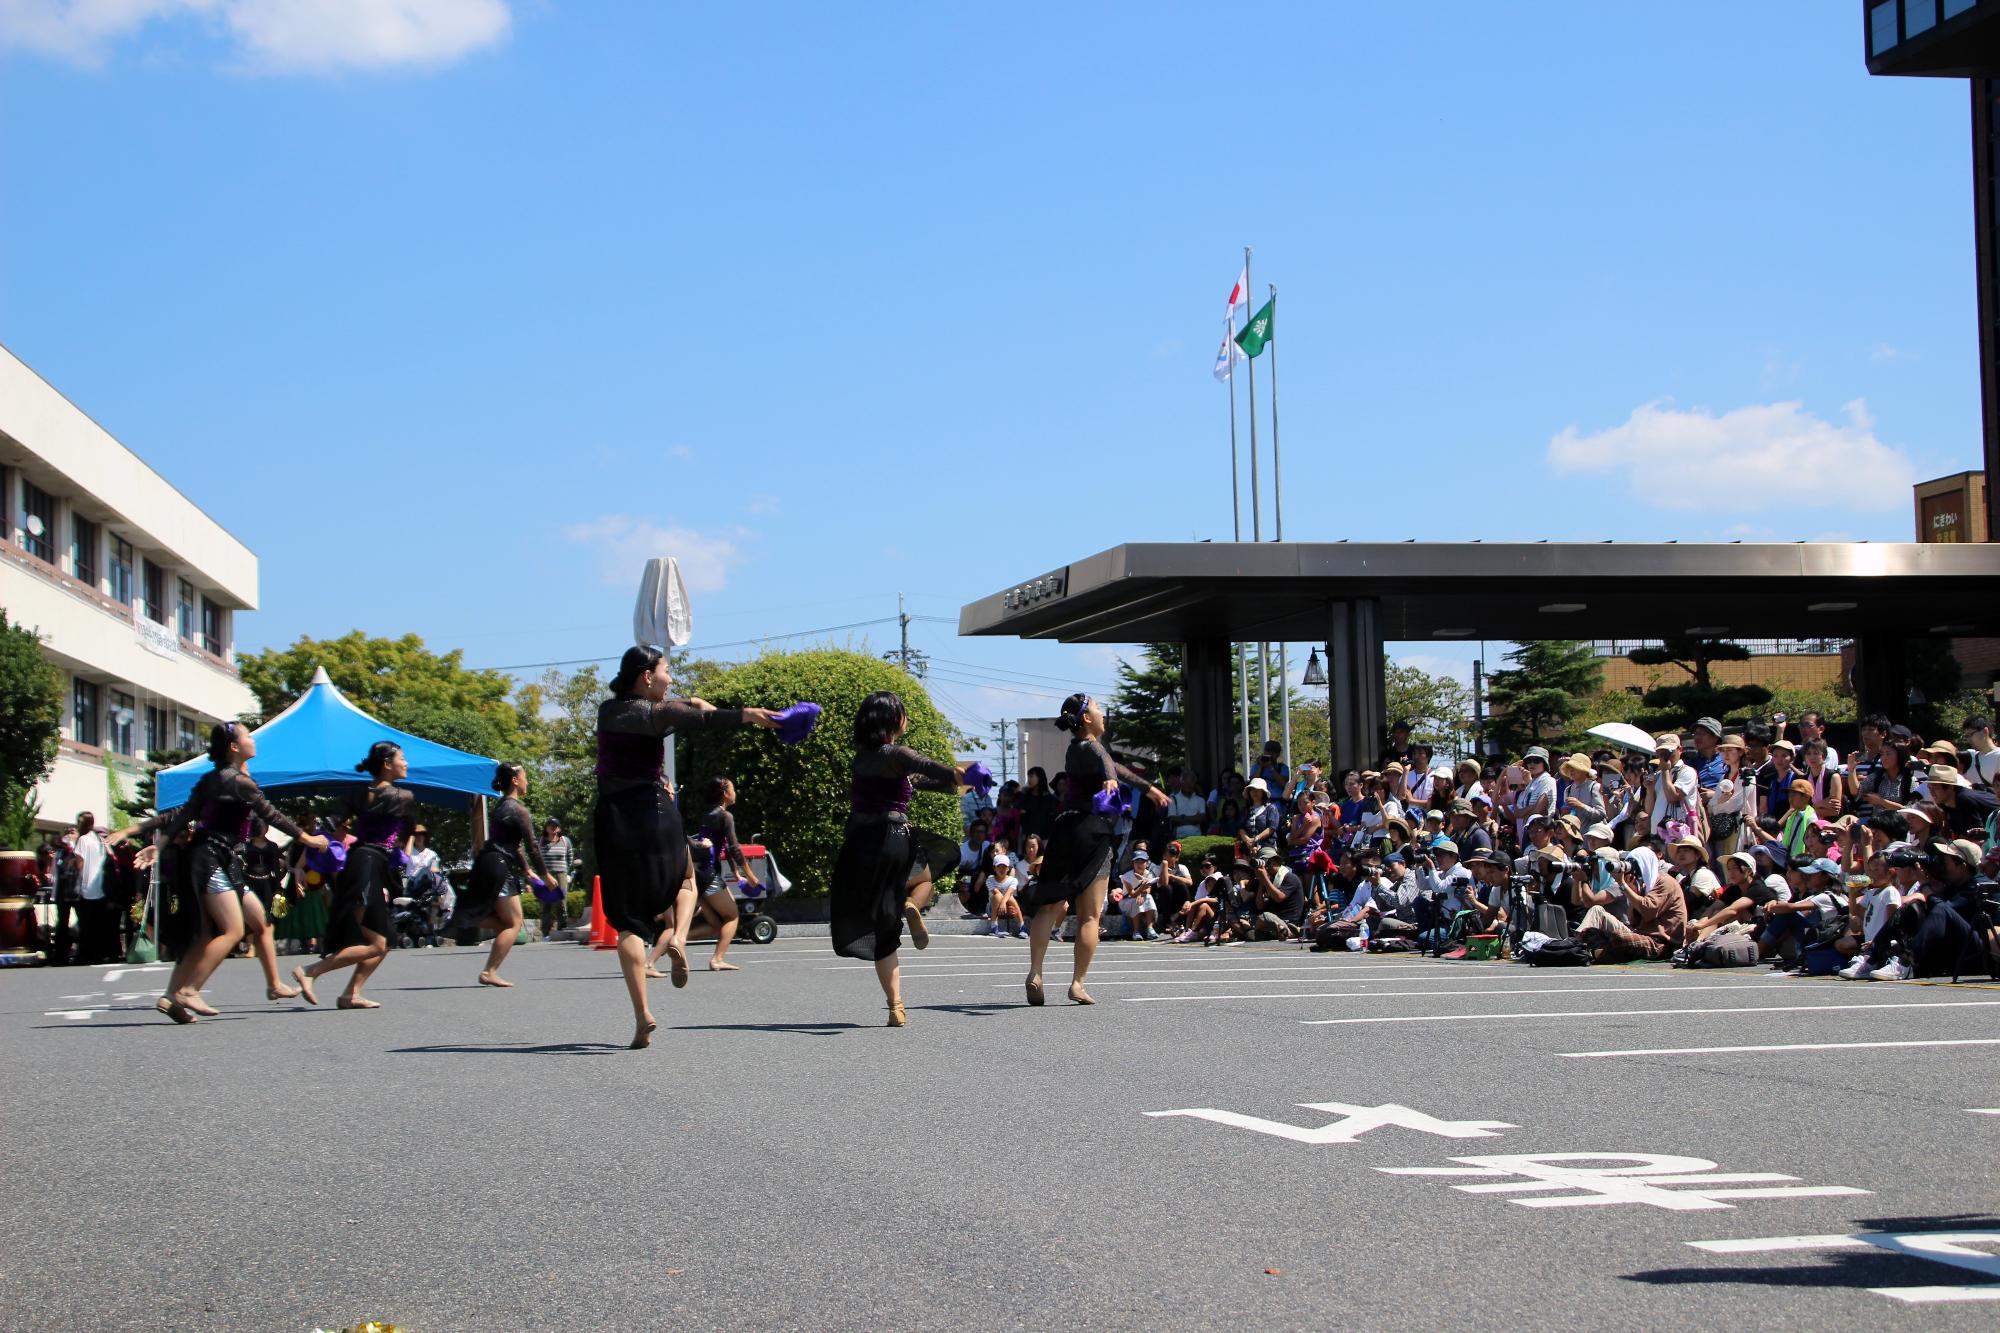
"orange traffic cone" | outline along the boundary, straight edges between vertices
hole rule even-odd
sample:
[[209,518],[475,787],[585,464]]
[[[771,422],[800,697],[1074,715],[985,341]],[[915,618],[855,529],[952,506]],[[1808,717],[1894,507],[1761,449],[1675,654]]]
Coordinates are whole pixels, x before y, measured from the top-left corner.
[[615,949],[617,945],[617,934],[605,917],[601,896],[601,877],[593,876],[591,912],[590,944],[593,949]]

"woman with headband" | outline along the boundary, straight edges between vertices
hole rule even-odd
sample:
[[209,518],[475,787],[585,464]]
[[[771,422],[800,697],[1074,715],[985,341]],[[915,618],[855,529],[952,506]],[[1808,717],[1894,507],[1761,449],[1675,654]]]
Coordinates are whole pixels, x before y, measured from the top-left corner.
[[[109,844],[163,830],[170,839],[193,823],[192,843],[176,863],[186,871],[181,885],[198,900],[195,942],[183,951],[156,1008],[180,1024],[195,1023],[197,1014],[215,1014],[198,999],[201,988],[244,936],[247,913],[261,920],[261,904],[243,899],[236,845],[248,839],[253,820],[261,820],[317,851],[327,848],[325,836],[307,833],[270,803],[245,768],[257,749],[248,727],[228,721],[213,727],[207,752],[214,767],[201,777],[184,805],[110,835]],[[268,999],[292,999],[292,993],[266,980]],[[150,846],[139,853],[138,866],[150,867],[156,853]]]
[[1105,724],[1101,705],[1082,692],[1065,699],[1056,726],[1072,734],[1066,757],[1065,803],[1049,841],[1039,878],[1027,893],[1025,906],[1034,911],[1030,927],[1031,967],[1025,983],[1028,1004],[1038,1006],[1044,1003],[1042,968],[1051,933],[1072,910],[1077,918],[1074,971],[1067,995],[1075,1004],[1094,1004],[1083,983],[1098,943],[1098,920],[1105,902],[1113,849],[1112,822],[1120,808],[1119,785],[1122,781],[1141,788],[1148,799],[1163,807],[1170,803],[1166,792],[1142,775],[1115,761],[1102,742]]
[[489,815],[487,840],[474,861],[467,890],[458,903],[457,916],[462,926],[495,929],[486,966],[476,978],[482,986],[507,988],[513,985],[498,975],[525,918],[520,896],[529,881],[544,882],[548,876],[530,814],[520,800],[527,792],[528,778],[523,765],[510,761],[498,764],[492,787],[502,798]]
[[929,940],[922,913],[930,898],[935,877],[958,863],[958,846],[951,840],[922,830],[909,822],[906,814],[914,791],[954,793],[967,782],[970,765],[957,769],[898,744],[909,724],[904,704],[894,692],[878,691],[865,698],[854,719],[850,817],[831,877],[831,941],[836,954],[873,963],[889,1008],[888,1027],[904,1027],[908,1022],[900,991],[899,951],[906,922],[915,948],[924,949]]
[[400,853],[409,853],[418,821],[418,803],[413,793],[394,784],[408,775],[408,761],[399,745],[386,740],[375,742],[355,770],[369,776],[371,783],[348,798],[347,809],[354,837],[332,891],[326,940],[330,954],[309,967],[294,969],[293,976],[309,1004],[318,1004],[313,981],[337,970],[352,967],[355,973],[336,1004],[342,1010],[379,1009],[379,1003],[361,997],[364,985],[386,957],[390,927],[390,899],[401,887]]
[[634,1012],[633,1050],[647,1047],[657,1026],[646,998],[647,949],[669,910],[673,911],[674,931],[666,946],[675,987],[687,985],[686,938],[694,917],[697,895],[682,817],[664,786],[666,738],[677,730],[755,727],[777,731],[777,714],[762,708],[719,709],[699,699],[671,700],[666,697],[672,680],[667,659],[657,647],[637,646],[626,650],[610,686],[611,696],[599,706],[597,730],[597,797],[593,813],[594,843],[600,878],[600,899],[606,921],[616,930],[619,959]]

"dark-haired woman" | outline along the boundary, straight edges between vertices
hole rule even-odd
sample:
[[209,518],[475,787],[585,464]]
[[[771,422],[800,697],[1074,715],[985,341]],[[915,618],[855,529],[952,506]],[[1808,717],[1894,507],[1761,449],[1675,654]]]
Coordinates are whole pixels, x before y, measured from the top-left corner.
[[511,949],[525,918],[520,897],[530,878],[548,879],[529,811],[522,802],[529,785],[523,765],[510,761],[499,764],[491,786],[502,798],[489,814],[487,840],[473,862],[468,886],[457,907],[458,922],[464,927],[495,930],[485,968],[477,975],[480,985],[507,988],[514,984],[499,977],[500,968]]
[[1029,1005],[1044,1004],[1042,969],[1051,933],[1072,911],[1077,916],[1073,977],[1067,993],[1073,1003],[1094,1004],[1083,983],[1096,949],[1112,858],[1113,820],[1096,807],[1099,794],[1116,794],[1121,782],[1139,787],[1147,798],[1163,809],[1170,802],[1166,792],[1144,776],[1115,761],[1103,744],[1104,718],[1101,706],[1087,694],[1077,693],[1065,700],[1055,725],[1073,735],[1066,754],[1066,803],[1045,853],[1041,874],[1026,901],[1034,913],[1030,929],[1031,967],[1024,986]]
[[842,956],[873,962],[889,1008],[888,1027],[904,1027],[908,1020],[900,992],[899,953],[905,923],[918,950],[927,947],[928,935],[923,919],[935,878],[958,865],[959,848],[951,839],[926,832],[908,822],[907,810],[914,791],[955,792],[964,784],[965,772],[897,744],[908,728],[907,712],[899,696],[883,690],[865,698],[854,720],[850,816],[832,873],[830,909],[832,947]]
[[[210,734],[209,755],[214,768],[199,779],[186,804],[111,835],[109,843],[164,831],[170,840],[192,824],[191,846],[177,862],[181,888],[196,900],[194,941],[182,951],[157,1008],[180,1025],[195,1022],[197,1014],[215,1013],[199,1000],[199,991],[244,936],[246,911],[236,847],[248,839],[253,822],[260,819],[313,849],[324,850],[328,841],[321,835],[304,833],[292,820],[272,806],[245,768],[257,751],[249,729],[238,723],[217,723]],[[139,853],[138,866],[150,867],[156,853],[150,846]],[[267,998],[292,998],[289,990],[267,985]]]
[[[707,809],[690,843],[699,891],[696,919],[691,923],[686,938],[692,939],[713,933],[717,944],[708,964],[710,971],[740,971],[738,965],[726,961],[726,953],[738,930],[740,917],[732,889],[739,878],[755,881],[755,875],[740,844],[731,810],[737,795],[732,780],[717,775],[709,780],[704,798]],[[674,926],[664,929],[649,956],[649,976],[659,975],[653,967],[674,936]]]
[[312,982],[332,972],[351,967],[355,973],[336,1004],[341,1009],[375,1009],[380,1005],[361,996],[364,985],[387,955],[391,898],[401,883],[398,853],[411,851],[419,804],[412,793],[394,783],[408,774],[408,763],[399,745],[379,740],[355,769],[370,777],[371,783],[347,799],[354,837],[331,895],[326,942],[331,953],[310,967],[294,969],[293,977],[310,1004],[319,1003]]
[[685,947],[697,897],[682,819],[663,784],[667,737],[678,730],[735,728],[747,725],[776,730],[775,714],[762,708],[719,709],[699,699],[668,700],[672,680],[667,659],[658,648],[640,646],[626,650],[598,713],[594,838],[604,919],[618,932],[618,954],[635,1017],[634,1050],[649,1045],[655,1024],[645,990],[648,948],[670,910],[675,932],[666,945],[675,986],[685,986],[688,975]]

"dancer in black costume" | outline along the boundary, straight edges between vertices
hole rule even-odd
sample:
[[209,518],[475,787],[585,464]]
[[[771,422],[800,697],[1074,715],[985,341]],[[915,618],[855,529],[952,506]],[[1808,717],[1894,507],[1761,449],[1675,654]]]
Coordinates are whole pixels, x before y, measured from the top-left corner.
[[1078,921],[1073,978],[1067,992],[1073,1003],[1094,1004],[1083,983],[1098,944],[1098,920],[1104,906],[1113,851],[1112,821],[1094,804],[1100,793],[1115,793],[1121,782],[1139,786],[1150,800],[1163,807],[1170,803],[1166,792],[1144,776],[1115,761],[1103,744],[1104,716],[1100,704],[1081,692],[1066,699],[1055,725],[1073,734],[1066,755],[1064,808],[1058,816],[1044,856],[1041,874],[1027,893],[1025,905],[1034,911],[1030,927],[1031,967],[1025,984],[1028,1004],[1043,1005],[1042,968],[1051,932],[1073,911]]
[[[684,938],[695,939],[713,935],[717,943],[707,965],[710,971],[738,971],[741,967],[725,960],[730,943],[735,939],[741,917],[732,891],[738,878],[756,882],[756,877],[737,836],[731,807],[736,801],[736,788],[728,777],[711,777],[705,795],[707,810],[690,839],[699,893],[695,919]],[[647,976],[658,977],[657,962],[675,933],[677,921],[662,931],[649,956]]]
[[510,761],[498,764],[492,787],[502,798],[489,814],[487,840],[473,863],[467,890],[455,909],[459,925],[475,929],[495,929],[486,965],[477,978],[481,985],[508,989],[514,984],[499,977],[499,971],[525,921],[521,898],[530,876],[545,880],[549,877],[534,831],[534,823],[522,800],[528,790],[528,777],[522,764]]
[[666,944],[675,987],[687,985],[686,936],[695,914],[696,891],[682,819],[663,784],[666,738],[676,730],[753,726],[776,731],[775,714],[763,708],[719,709],[699,699],[669,700],[666,696],[672,680],[666,658],[657,647],[639,646],[626,650],[598,716],[597,797],[593,813],[594,842],[600,877],[600,900],[606,921],[618,932],[618,953],[635,1016],[634,1050],[648,1045],[656,1026],[646,996],[647,949],[669,909],[673,911],[674,935]]
[[378,740],[355,768],[373,781],[348,798],[347,809],[355,837],[332,891],[326,942],[331,954],[309,967],[294,969],[293,977],[309,1003],[318,1004],[313,981],[334,971],[352,966],[354,974],[336,1006],[345,1010],[380,1008],[379,1003],[362,997],[362,988],[387,955],[391,898],[402,883],[398,853],[413,850],[412,836],[418,824],[418,803],[412,792],[393,784],[408,774],[408,763],[399,745]]
[[[244,768],[257,752],[250,730],[238,723],[217,723],[210,734],[209,756],[214,768],[199,779],[186,804],[111,835],[109,843],[164,831],[170,840],[193,823],[192,844],[174,859],[176,888],[193,902],[194,938],[185,944],[157,1009],[180,1024],[194,1023],[198,1014],[215,1014],[198,997],[202,987],[244,936],[247,905],[243,897],[244,882],[237,847],[248,839],[256,818],[321,851],[328,845],[325,836],[304,833],[293,821],[273,807]],[[151,866],[157,849],[147,846],[135,861],[141,869]],[[292,999],[293,992],[267,984],[268,999]]]
[[935,877],[958,865],[958,846],[953,840],[924,831],[907,821],[908,806],[914,791],[955,792],[965,783],[966,773],[896,743],[908,728],[906,710],[898,695],[884,691],[868,695],[855,716],[850,815],[831,879],[831,940],[836,954],[873,962],[889,1008],[888,1027],[905,1027],[908,1018],[901,998],[898,952],[906,922],[915,948],[924,949],[929,940],[922,913],[930,898]]

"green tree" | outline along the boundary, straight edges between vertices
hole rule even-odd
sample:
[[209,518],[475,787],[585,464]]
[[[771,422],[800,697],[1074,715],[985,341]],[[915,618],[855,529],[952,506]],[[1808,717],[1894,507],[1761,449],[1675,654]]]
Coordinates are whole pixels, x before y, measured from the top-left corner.
[[[944,763],[954,761],[949,727],[916,678],[868,654],[835,649],[769,653],[719,673],[701,696],[720,706],[784,707],[804,699],[822,705],[821,727],[806,742],[788,747],[761,730],[693,732],[679,739],[678,763],[682,808],[695,815],[707,781],[714,776],[729,776],[738,786],[735,820],[746,841],[759,838],[774,849],[784,873],[806,892],[825,892],[848,812],[852,753],[851,724],[862,700],[876,690],[893,690],[904,699],[911,723],[904,744]],[[960,833],[956,800],[944,794],[918,794],[909,815],[921,827],[956,840]]]
[[140,774],[135,784],[132,797],[120,803],[119,809],[132,818],[144,818],[152,812],[157,798],[157,773],[159,769],[169,768],[188,761],[202,752],[177,748],[149,753],[148,762],[153,766]]
[[1561,738],[1568,722],[1602,687],[1603,667],[1586,640],[1544,640],[1518,644],[1505,658],[1515,666],[1491,673],[1487,699],[1491,710],[1486,730],[1509,754],[1517,754],[1529,746]]
[[[34,631],[11,623],[4,608],[0,608],[0,809],[9,813],[0,822],[11,849],[27,849],[32,838],[33,816],[31,790],[51,772],[59,747],[62,703],[62,675],[44,656],[39,637]],[[26,834],[20,831],[25,811]]]
[[1149,772],[1159,774],[1184,764],[1186,755],[1184,720],[1178,708],[1170,713],[1165,706],[1169,696],[1183,696],[1183,649],[1179,643],[1153,643],[1144,645],[1138,667],[1120,658],[1116,669],[1117,687],[1106,706],[1107,733],[1115,753],[1129,762],[1137,757]]
[[1436,756],[1455,756],[1465,750],[1470,727],[1471,699],[1470,688],[1449,676],[1432,676],[1419,668],[1390,660],[1385,663],[1385,706],[1389,722],[1406,721],[1412,725],[1412,739],[1432,744]]
[[596,723],[598,707],[609,692],[596,665],[566,676],[551,669],[540,682],[547,742],[544,752],[532,763],[529,803],[538,820],[557,818],[574,845],[578,859],[572,883],[587,894],[594,855],[590,816],[595,798]]
[[1731,714],[1769,702],[1772,692],[1757,684],[1726,685],[1715,682],[1710,668],[1714,662],[1747,661],[1753,656],[1747,647],[1731,641],[1682,635],[1664,638],[1660,646],[1635,648],[1626,655],[1632,663],[1644,666],[1674,666],[1687,677],[1647,689],[1639,701],[1649,712],[1634,720],[1644,728],[1684,727],[1703,715],[1722,720]]
[[371,637],[356,631],[327,641],[303,637],[289,647],[238,657],[243,681],[258,698],[263,717],[275,716],[309,688],[316,670],[322,668],[353,705],[389,724],[442,744],[456,744],[444,735],[431,735],[426,727],[468,738],[482,738],[475,752],[510,758],[537,753],[544,742],[539,716],[540,692],[535,686],[522,688],[517,699],[515,679],[499,671],[465,668],[460,650],[431,653],[414,633],[394,639]]

